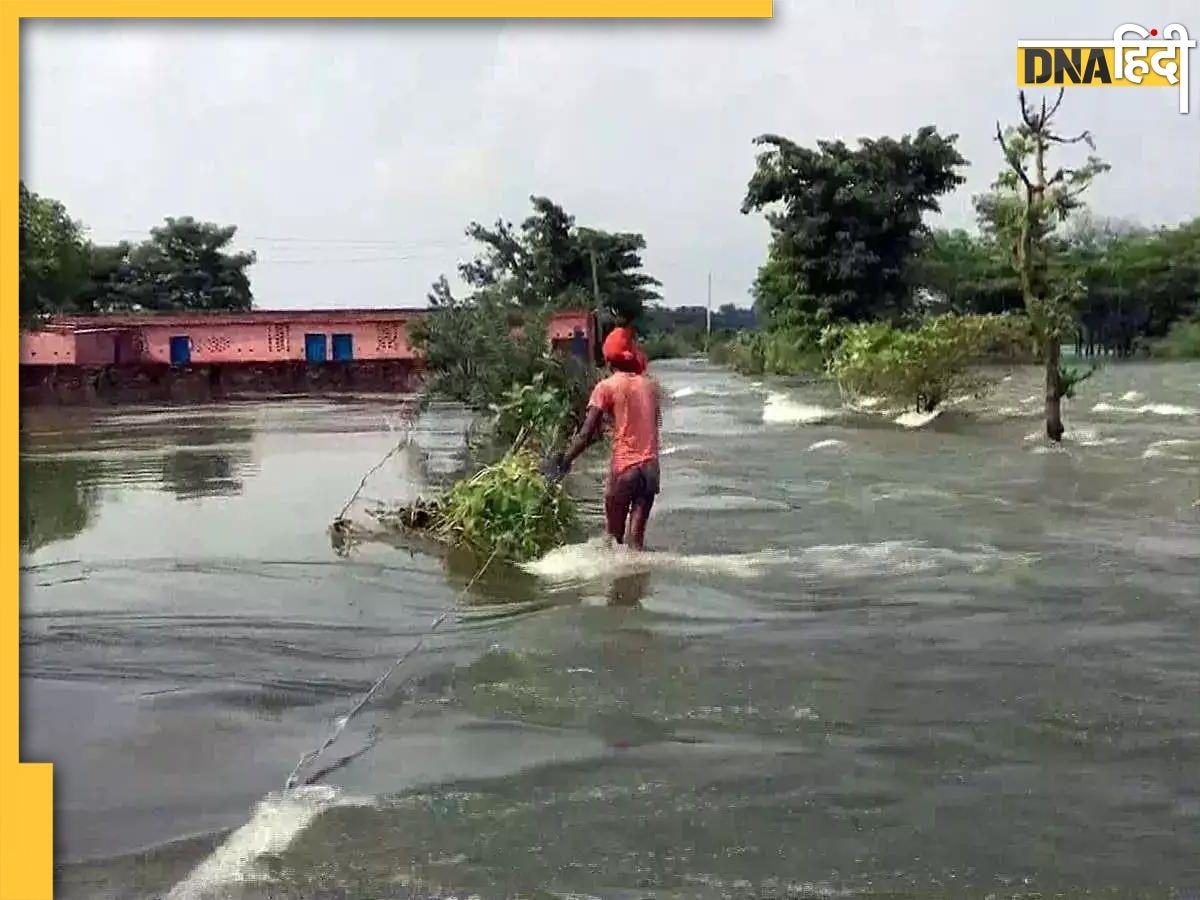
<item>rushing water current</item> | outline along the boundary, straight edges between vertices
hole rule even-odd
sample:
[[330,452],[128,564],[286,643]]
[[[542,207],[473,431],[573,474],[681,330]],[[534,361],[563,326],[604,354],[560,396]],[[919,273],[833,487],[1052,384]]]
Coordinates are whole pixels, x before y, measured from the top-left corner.
[[[1193,896],[1200,887],[1200,506],[1200,365],[1125,364],[1103,368],[1066,407],[1067,440],[1053,448],[1040,438],[1037,372],[1019,368],[983,399],[964,399],[919,425],[871,402],[846,410],[829,385],[751,381],[697,362],[654,365],[671,398],[664,427],[663,493],[647,538],[653,552],[635,561],[594,542],[557,551],[523,571],[495,568],[464,592],[472,570],[420,547],[367,539],[338,556],[326,530],[368,471],[405,433],[405,406],[394,398],[302,399],[198,407],[24,412],[21,464],[23,758],[56,763],[58,890],[62,898],[665,898],[878,896],[1033,897],[1076,888],[1112,896]],[[370,503],[408,498],[461,465],[465,415],[436,407],[415,424],[415,441],[369,478],[350,516],[365,526]],[[444,609],[454,610],[308,770],[310,786],[284,793],[288,773]],[[568,482],[598,532],[599,451]]]

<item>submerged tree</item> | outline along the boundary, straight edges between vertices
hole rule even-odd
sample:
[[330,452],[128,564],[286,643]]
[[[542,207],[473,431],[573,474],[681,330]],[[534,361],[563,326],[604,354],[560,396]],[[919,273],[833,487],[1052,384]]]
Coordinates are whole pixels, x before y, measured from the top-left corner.
[[860,141],[856,148],[839,141],[819,141],[816,149],[805,148],[777,135],[762,135],[754,143],[768,148],[758,156],[741,212],[766,211],[772,234],[767,262],[760,269],[754,288],[757,312],[770,327],[801,326],[803,322],[850,321],[899,317],[907,311],[910,297],[909,268],[924,232],[923,215],[939,210],[939,198],[964,181],[957,171],[966,163],[955,147],[957,135],[942,136],[931,125],[898,140],[889,137]]
[[997,121],[996,134],[1007,166],[994,183],[991,192],[975,199],[982,227],[1010,247],[1011,262],[1019,280],[1021,293],[1045,363],[1045,432],[1052,441],[1060,441],[1064,432],[1060,403],[1087,374],[1061,366],[1061,343],[1075,328],[1074,308],[1083,292],[1079,274],[1055,240],[1055,232],[1081,204],[1080,196],[1089,188],[1096,176],[1111,168],[1092,153],[1078,167],[1060,167],[1049,174],[1047,157],[1051,146],[1084,143],[1094,152],[1095,146],[1089,130],[1069,138],[1055,131],[1052,123],[1064,96],[1063,89],[1049,106],[1044,98],[1038,106],[1028,103],[1024,91],[1019,92],[1021,123],[1004,130]]

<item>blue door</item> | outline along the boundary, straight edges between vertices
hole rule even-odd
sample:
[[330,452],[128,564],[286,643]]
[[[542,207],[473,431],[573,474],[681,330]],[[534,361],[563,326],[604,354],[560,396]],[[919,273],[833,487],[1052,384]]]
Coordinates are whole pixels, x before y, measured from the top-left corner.
[[348,361],[353,359],[353,339],[351,334],[332,334],[332,358],[336,361]]
[[311,363],[318,362],[325,362],[327,358],[326,334],[305,334],[305,351],[307,361]]
[[190,352],[191,346],[189,337],[185,335],[180,336],[172,336],[169,342],[170,364],[177,366],[190,365]]

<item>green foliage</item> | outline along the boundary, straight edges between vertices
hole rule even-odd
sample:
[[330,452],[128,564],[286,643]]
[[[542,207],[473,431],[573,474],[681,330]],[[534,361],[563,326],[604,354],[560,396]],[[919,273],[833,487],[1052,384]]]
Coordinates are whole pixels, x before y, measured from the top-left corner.
[[1094,151],[1094,143],[1089,131],[1067,138],[1052,131],[1052,123],[1062,99],[1062,92],[1052,107],[1043,100],[1039,110],[1027,102],[1023,91],[1020,96],[1022,123],[1004,130],[997,122],[996,135],[1005,159],[1005,166],[988,192],[975,198],[977,217],[985,235],[1009,250],[1010,264],[1019,281],[1023,301],[1037,335],[1046,347],[1054,347],[1074,331],[1075,312],[1085,293],[1081,270],[1065,250],[1059,231],[1082,205],[1081,197],[1096,178],[1111,167],[1092,153],[1077,167],[1060,167],[1048,175],[1047,157],[1051,147],[1083,142]]
[[750,376],[763,375],[795,375],[816,373],[822,370],[824,363],[823,353],[816,338],[807,328],[780,328],[770,331],[751,331],[739,333],[730,340],[716,345],[710,353],[710,360],[718,364],[728,365],[741,374]]
[[255,258],[253,253],[228,252],[237,228],[196,221],[189,217],[167,220],[164,226],[152,229],[150,239],[140,244],[94,245],[85,238],[83,227],[69,218],[62,204],[29,191],[22,181],[19,187],[19,287],[21,322],[27,326],[54,314],[81,314],[126,311],[201,311],[251,308],[252,296],[247,270]]
[[997,314],[1022,309],[1023,303],[1019,280],[1013,270],[1006,250],[993,238],[959,229],[951,231],[937,230],[926,236],[920,244],[920,252],[913,265],[911,279],[914,286],[928,292],[930,308],[939,312]]
[[498,441],[529,449],[541,455],[560,445],[574,429],[580,417],[580,392],[547,381],[545,372],[538,372],[528,384],[514,384],[498,403],[493,405],[492,433]]
[[774,329],[785,314],[799,315],[808,320],[855,321],[900,315],[908,308],[910,296],[908,270],[924,228],[923,214],[939,211],[938,199],[963,181],[957,170],[966,163],[955,148],[956,135],[943,136],[929,126],[901,139],[861,140],[855,149],[840,141],[820,141],[814,151],[776,135],[763,135],[755,143],[770,148],[760,154],[742,206],[743,213],[766,211],[772,234],[768,257],[755,282],[756,309],[768,327]]
[[979,390],[987,383],[972,367],[974,362],[993,353],[995,348],[1020,339],[1030,326],[1021,316],[966,316],[942,315],[928,318],[916,328],[902,329],[883,322],[864,323],[830,329],[825,346],[836,346],[831,350],[828,371],[842,390],[852,395],[888,397],[913,406],[917,412],[931,412],[953,393]]
[[527,451],[512,453],[468,479],[457,482],[437,504],[434,529],[443,538],[486,554],[494,553],[507,560],[521,562],[535,559],[568,540],[578,527],[577,514],[573,503],[561,485],[548,482],[540,473],[537,458]]
[[46,316],[58,312],[75,310],[77,299],[86,286],[88,269],[88,250],[81,225],[70,218],[62,204],[52,199],[42,197],[31,191],[21,182],[19,186],[19,311],[22,324],[29,325]]
[[1096,372],[1096,366],[1091,366],[1086,369],[1079,367],[1067,366],[1060,363],[1057,377],[1061,398],[1074,399],[1076,386],[1091,377]]
[[515,308],[499,304],[486,292],[473,301],[458,301],[446,295],[439,296],[435,288],[430,313],[412,326],[409,339],[424,356],[427,373],[426,395],[461,403],[474,411],[492,414],[493,437],[507,447],[534,421],[541,439],[551,410],[562,413],[559,425],[563,430],[574,429],[582,419],[590,388],[588,367],[576,359],[560,357],[549,350],[547,330],[548,312]]
[[236,226],[224,226],[198,221],[189,216],[166,219],[164,225],[151,229],[150,239],[129,250],[129,274],[108,281],[109,292],[98,303],[108,310],[191,311],[246,310],[252,308],[253,296],[246,271],[256,260],[254,252],[233,252],[228,249],[236,234]]
[[[659,281],[641,271],[645,239],[638,233],[614,233],[575,225],[574,218],[546,197],[530,197],[534,212],[517,227],[500,219],[490,228],[473,222],[465,233],[482,246],[478,257],[459,266],[460,276],[478,297],[485,294],[502,305],[533,309],[573,307],[595,309],[592,262],[594,256],[601,304],[611,317],[624,322],[634,322],[641,314],[645,303],[658,298]],[[444,280],[441,289],[448,296]]]
[[708,342],[705,332],[691,329],[677,331],[652,333],[639,338],[639,345],[649,360],[674,359],[702,355]]
[[1152,355],[1165,359],[1200,359],[1200,320],[1175,322],[1164,338],[1152,345],[1151,349]]

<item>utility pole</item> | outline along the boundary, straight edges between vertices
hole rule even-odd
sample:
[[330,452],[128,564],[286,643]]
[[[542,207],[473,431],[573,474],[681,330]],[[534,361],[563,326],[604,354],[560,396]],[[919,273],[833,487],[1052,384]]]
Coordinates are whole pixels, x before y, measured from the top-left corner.
[[590,255],[594,301],[598,323],[601,316],[601,304],[596,255],[594,249],[589,249],[589,254]]
[[712,315],[712,275],[709,271],[707,281],[707,295],[706,318],[706,349],[711,343]]

